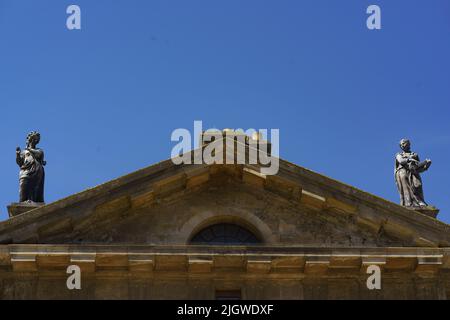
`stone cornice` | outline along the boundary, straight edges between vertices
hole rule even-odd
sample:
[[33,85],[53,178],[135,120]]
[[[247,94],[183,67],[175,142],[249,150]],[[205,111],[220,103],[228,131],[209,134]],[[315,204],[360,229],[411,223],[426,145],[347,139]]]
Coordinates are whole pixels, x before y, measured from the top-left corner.
[[331,248],[275,246],[267,247],[203,246],[124,246],[88,245],[0,245],[0,270],[11,270],[15,272],[33,272],[62,269],[70,265],[78,265],[86,272],[105,271],[138,272],[136,273],[170,272],[192,273],[231,272],[264,273],[270,274],[285,273],[310,274],[329,272],[358,271],[369,265],[378,265],[388,272],[414,272],[422,275],[433,274],[441,270],[450,271],[450,248]]

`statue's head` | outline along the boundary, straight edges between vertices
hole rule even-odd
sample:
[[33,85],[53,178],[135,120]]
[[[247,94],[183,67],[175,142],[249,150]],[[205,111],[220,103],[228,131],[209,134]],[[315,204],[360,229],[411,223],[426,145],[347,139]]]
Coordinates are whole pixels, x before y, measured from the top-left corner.
[[407,139],[402,139],[399,144],[401,149],[406,152],[410,152],[410,147],[411,145],[409,140]]
[[33,146],[37,145],[40,141],[40,133],[36,131],[31,131],[27,136],[27,145],[33,145]]

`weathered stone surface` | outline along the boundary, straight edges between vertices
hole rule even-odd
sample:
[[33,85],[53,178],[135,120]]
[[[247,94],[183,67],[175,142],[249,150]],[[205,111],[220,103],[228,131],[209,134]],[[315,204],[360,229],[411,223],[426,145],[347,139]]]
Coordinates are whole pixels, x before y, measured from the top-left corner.
[[148,254],[129,254],[128,259],[128,264],[130,272],[144,272],[146,273],[153,272],[155,261],[154,255]]
[[15,272],[33,272],[37,271],[36,255],[31,253],[32,254],[26,253],[21,253],[17,254],[12,254],[11,257],[11,263],[12,267]]
[[131,206],[130,199],[128,196],[124,196],[101,204],[96,207],[95,210],[95,214],[102,217],[113,214],[117,212],[124,212],[128,210]]
[[326,198],[308,191],[306,190],[302,190],[301,198],[301,202],[305,205],[316,210],[322,210],[325,206],[326,202]]
[[149,191],[133,196],[131,200],[132,208],[135,209],[149,208],[154,202],[155,200],[155,195],[153,190]]
[[245,266],[245,260],[242,256],[218,255],[213,257],[213,263],[215,271],[240,271],[244,270]]
[[188,260],[186,256],[171,255],[164,254],[160,254],[162,255],[156,255],[155,258],[156,263],[155,266],[155,270],[160,271],[179,271],[179,272],[188,270],[187,269],[188,263]]
[[73,229],[72,222],[72,218],[68,217],[64,219],[59,219],[52,222],[43,226],[38,229],[38,234],[40,238],[50,237],[62,234],[66,234],[71,232]]
[[248,184],[255,187],[264,188],[264,186],[266,182],[266,176],[263,175],[255,170],[253,170],[248,168],[244,168],[243,171],[243,181]]
[[267,257],[249,257],[247,261],[247,272],[252,273],[256,273],[260,274],[269,273],[271,269],[271,259]]
[[89,252],[87,253],[80,253],[72,254],[70,260],[71,265],[76,265],[80,267],[82,273],[88,273],[95,272],[96,268],[96,266],[95,261],[96,257],[94,253]]
[[65,270],[70,264],[70,255],[66,254],[67,255],[61,254],[41,254],[36,257],[37,265],[40,270],[51,269],[63,269]]
[[430,206],[425,206],[427,207],[421,207],[417,208],[413,207],[414,208],[408,208],[410,209],[421,213],[433,218],[436,218],[440,210],[434,207]]
[[384,269],[384,268],[386,264],[386,256],[380,256],[374,255],[376,256],[364,256],[362,257],[361,266],[361,270],[364,274],[366,272],[367,268],[371,265],[376,265],[381,268],[379,269]]
[[200,257],[192,256],[188,257],[189,268],[188,272],[193,273],[208,273],[212,271],[213,265],[213,261],[212,257],[206,257],[198,256]]
[[306,258],[304,272],[307,274],[323,274],[327,272],[330,265],[330,257],[328,256],[309,256]]
[[356,214],[357,212],[357,207],[351,204],[336,199],[331,197],[330,197],[326,199],[326,206],[331,209],[346,214]]
[[283,272],[302,273],[304,269],[305,263],[306,258],[303,256],[287,256],[283,257],[276,257],[276,258],[272,260],[272,270],[275,272]]
[[7,208],[9,214],[9,218],[14,217],[32,210],[36,209],[45,205],[44,203],[29,203],[26,202],[22,203],[14,203],[10,204]]
[[433,256],[435,257],[418,257],[415,272],[418,273],[433,273],[438,272],[438,271],[441,267],[443,263],[442,261],[442,257],[438,256]]

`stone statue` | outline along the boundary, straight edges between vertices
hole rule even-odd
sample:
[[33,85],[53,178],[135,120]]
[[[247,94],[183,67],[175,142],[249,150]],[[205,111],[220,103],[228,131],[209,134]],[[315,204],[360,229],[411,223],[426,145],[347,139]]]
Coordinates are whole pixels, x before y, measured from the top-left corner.
[[18,146],[16,150],[16,161],[20,168],[19,184],[20,186],[20,202],[35,203],[44,203],[44,184],[45,174],[44,167],[46,163],[44,160],[44,151],[36,147],[40,140],[40,133],[32,131],[28,134],[26,144],[26,149],[22,150]]
[[401,201],[401,205],[408,207],[417,208],[427,207],[428,206],[425,202],[423,193],[422,182],[420,174],[428,169],[431,164],[431,160],[427,159],[421,163],[417,153],[411,151],[410,146],[410,142],[407,138],[400,141],[400,147],[403,152],[397,153],[395,163],[395,178]]

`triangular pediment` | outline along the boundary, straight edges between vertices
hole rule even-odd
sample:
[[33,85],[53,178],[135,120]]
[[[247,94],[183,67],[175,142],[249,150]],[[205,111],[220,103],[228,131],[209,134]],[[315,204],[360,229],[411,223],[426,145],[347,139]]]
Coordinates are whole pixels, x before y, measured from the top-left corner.
[[223,164],[203,165],[176,165],[170,160],[165,161],[15,217],[0,223],[0,243],[66,244],[81,243],[178,245],[187,243],[194,233],[206,225],[221,222],[230,222],[244,225],[259,235],[264,244],[277,245],[341,247],[392,247],[397,246],[450,247],[450,226],[437,220],[280,159],[280,171],[275,175],[263,175],[259,165],[227,165]]

